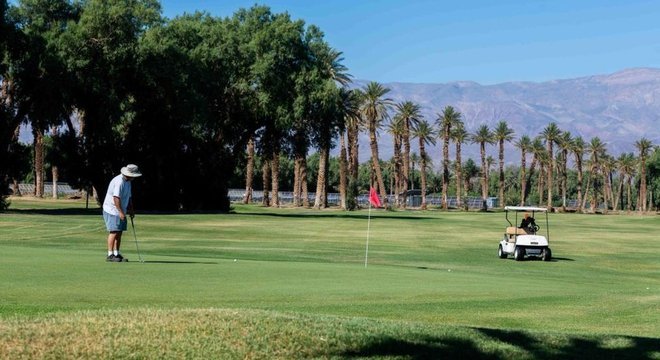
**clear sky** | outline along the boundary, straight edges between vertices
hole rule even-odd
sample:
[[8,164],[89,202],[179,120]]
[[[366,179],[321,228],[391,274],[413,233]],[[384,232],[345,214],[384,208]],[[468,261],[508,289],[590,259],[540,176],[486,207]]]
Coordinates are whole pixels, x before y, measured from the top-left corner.
[[344,53],[344,63],[355,78],[383,82],[443,83],[452,81],[467,80],[488,84],[510,81],[541,81],[610,73],[633,67],[660,67],[660,1],[626,0],[427,0],[327,0],[280,0],[264,1],[220,0],[161,0],[164,15],[171,18],[184,13],[202,10],[219,17],[231,16],[237,9],[250,7],[256,3],[269,6],[275,13],[288,12],[292,17],[321,27],[330,45]]

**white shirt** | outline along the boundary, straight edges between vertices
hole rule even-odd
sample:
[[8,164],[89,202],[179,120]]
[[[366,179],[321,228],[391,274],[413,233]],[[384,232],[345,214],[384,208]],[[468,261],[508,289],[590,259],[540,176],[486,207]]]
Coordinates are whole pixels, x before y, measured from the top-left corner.
[[125,214],[131,197],[131,182],[124,179],[123,175],[120,174],[113,178],[110,183],[103,204],[103,210],[109,214],[119,216],[119,212],[114,203],[114,197],[119,197],[121,202],[122,210]]

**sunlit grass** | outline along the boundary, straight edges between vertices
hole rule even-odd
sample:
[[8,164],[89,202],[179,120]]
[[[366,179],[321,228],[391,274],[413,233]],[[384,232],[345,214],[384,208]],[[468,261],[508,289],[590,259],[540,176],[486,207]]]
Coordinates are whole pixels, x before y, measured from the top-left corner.
[[[462,349],[482,358],[553,358],[568,354],[613,358],[652,358],[659,344],[660,244],[655,235],[660,223],[657,216],[551,214],[551,243],[555,262],[501,260],[496,257],[497,243],[506,224],[503,213],[421,212],[372,211],[368,268],[364,267],[368,211],[346,212],[337,210],[275,209],[237,205],[232,214],[138,214],[134,221],[144,263],[138,263],[132,230],[124,234],[123,252],[132,262],[117,264],[105,263],[105,231],[98,209],[85,210],[84,203],[13,199],[12,210],[0,216],[0,281],[3,285],[0,301],[0,358],[39,357],[107,358],[112,357],[197,357],[201,354],[225,354],[227,358],[263,358],[266,353],[278,358],[341,357],[421,357],[438,351],[448,357]],[[114,351],[97,338],[111,332],[118,332]],[[145,334],[136,341],[133,331]],[[77,346],[67,344],[79,336]]]

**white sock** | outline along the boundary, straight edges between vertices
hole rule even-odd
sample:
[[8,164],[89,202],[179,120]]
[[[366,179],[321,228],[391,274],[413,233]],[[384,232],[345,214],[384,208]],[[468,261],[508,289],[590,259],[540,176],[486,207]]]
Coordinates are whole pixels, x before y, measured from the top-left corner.
[[113,255],[113,252],[112,251],[108,251],[108,256]]
[[118,250],[114,250],[114,255],[117,256],[119,255],[119,251]]

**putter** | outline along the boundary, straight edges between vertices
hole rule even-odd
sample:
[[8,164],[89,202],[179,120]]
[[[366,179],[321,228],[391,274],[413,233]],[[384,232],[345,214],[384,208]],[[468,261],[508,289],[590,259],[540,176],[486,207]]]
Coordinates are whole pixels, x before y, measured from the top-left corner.
[[144,261],[141,256],[139,249],[136,233],[134,223],[132,215],[130,218],[135,241],[138,257],[140,262],[143,263],[144,263]]

